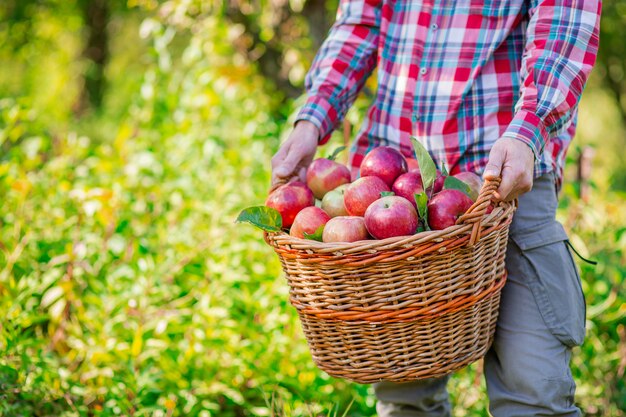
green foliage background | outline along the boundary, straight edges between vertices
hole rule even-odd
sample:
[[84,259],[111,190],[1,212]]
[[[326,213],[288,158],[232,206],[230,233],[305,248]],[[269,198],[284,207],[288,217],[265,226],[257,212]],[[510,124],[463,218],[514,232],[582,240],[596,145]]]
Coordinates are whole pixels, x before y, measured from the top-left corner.
[[[0,7],[0,307],[0,416],[214,416],[323,415],[348,409],[349,416],[374,416],[374,401],[370,388],[329,378],[312,363],[276,257],[256,229],[232,223],[240,209],[263,202],[269,186],[269,160],[289,129],[306,69],[320,40],[319,18],[331,19],[335,1],[326,2],[321,9],[308,1],[219,3],[196,0],[40,1],[5,0]],[[588,336],[585,345],[576,349],[572,368],[578,385],[577,402],[588,416],[622,416],[626,414],[626,211],[624,142],[626,113],[623,42],[626,6],[622,0],[605,5],[602,56],[581,104],[579,130],[567,174],[559,214],[579,252],[600,262],[596,267],[580,264],[588,308]],[[457,373],[450,386],[457,416],[485,416],[487,403],[479,364]],[[584,145],[596,150],[589,200],[579,200],[575,158]],[[107,60],[99,65],[88,51],[94,27],[92,7],[106,7]],[[347,117],[358,125],[369,99],[365,93]],[[102,97],[89,91],[103,81]]]

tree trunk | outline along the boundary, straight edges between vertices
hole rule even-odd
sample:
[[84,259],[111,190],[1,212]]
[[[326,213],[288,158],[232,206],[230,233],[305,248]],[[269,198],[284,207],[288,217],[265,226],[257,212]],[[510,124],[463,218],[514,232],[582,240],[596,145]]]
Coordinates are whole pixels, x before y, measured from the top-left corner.
[[318,50],[322,44],[334,20],[333,16],[330,16],[326,8],[326,2],[323,0],[307,0],[304,5],[302,12],[302,15],[306,18],[308,25],[310,35],[313,41],[313,46],[314,52]]
[[[249,15],[243,13],[239,7],[238,2],[234,1],[227,6],[225,10],[225,17],[233,23],[240,24],[245,28],[245,33],[250,37],[251,43],[245,46],[245,53],[251,61],[256,61],[260,72],[263,76],[272,81],[279,91],[281,91],[286,97],[293,98],[297,97],[300,93],[300,89],[291,84],[282,66],[283,62],[283,49],[279,42],[274,40],[264,41],[261,37],[261,28],[255,18]],[[277,10],[283,20],[289,17],[288,5]]]
[[108,25],[110,12],[107,0],[85,0],[80,2],[87,34],[87,40],[82,54],[83,58],[87,60],[87,67],[84,74],[83,88],[79,102],[76,109],[76,113],[80,115],[89,110],[97,110],[101,107],[106,87],[105,68],[109,58],[107,25]]

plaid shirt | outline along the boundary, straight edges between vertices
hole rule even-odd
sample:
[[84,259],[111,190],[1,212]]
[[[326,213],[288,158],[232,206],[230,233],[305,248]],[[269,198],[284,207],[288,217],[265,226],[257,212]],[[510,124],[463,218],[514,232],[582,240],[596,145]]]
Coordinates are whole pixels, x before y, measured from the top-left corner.
[[577,105],[597,54],[601,2],[597,0],[422,0],[341,0],[336,20],[306,77],[307,100],[296,119],[312,121],[321,130],[321,144],[326,141],[352,104],[370,74],[377,66],[378,90],[365,122],[353,143],[350,162],[355,175],[367,150],[380,145],[390,145],[399,149],[407,156],[413,156],[410,135],[417,136],[441,168],[443,162],[450,173],[472,171],[482,174],[491,148],[499,137],[509,137],[524,141],[536,156],[535,177],[554,171],[560,181],[565,160],[565,153],[574,135]]

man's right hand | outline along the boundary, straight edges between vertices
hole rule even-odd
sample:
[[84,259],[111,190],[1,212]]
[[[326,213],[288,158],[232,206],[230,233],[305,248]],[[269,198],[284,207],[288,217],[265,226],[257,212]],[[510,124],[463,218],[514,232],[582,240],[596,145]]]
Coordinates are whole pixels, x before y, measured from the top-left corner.
[[306,170],[312,161],[315,155],[319,138],[319,129],[312,123],[305,120],[298,121],[293,130],[286,141],[282,145],[271,161],[272,167],[272,190],[294,177],[299,177],[301,181],[306,182]]

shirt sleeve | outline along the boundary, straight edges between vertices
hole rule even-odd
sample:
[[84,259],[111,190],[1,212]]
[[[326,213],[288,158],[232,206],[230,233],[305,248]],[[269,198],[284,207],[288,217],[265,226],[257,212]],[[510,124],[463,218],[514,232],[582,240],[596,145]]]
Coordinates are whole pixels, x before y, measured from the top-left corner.
[[341,0],[337,14],[337,19],[317,54],[305,79],[305,85],[308,97],[306,102],[299,112],[296,120],[308,120],[320,128],[320,143],[325,143],[334,129],[343,118],[376,65],[380,18],[380,0]]
[[533,0],[529,11],[530,17],[526,33],[526,40],[521,69],[521,87],[520,98],[516,104],[514,118],[502,136],[515,138],[524,142],[533,150],[535,157],[539,159],[547,142],[566,129],[571,123],[585,84],[596,59],[599,41],[599,23],[601,7],[601,0]]

